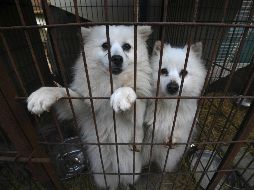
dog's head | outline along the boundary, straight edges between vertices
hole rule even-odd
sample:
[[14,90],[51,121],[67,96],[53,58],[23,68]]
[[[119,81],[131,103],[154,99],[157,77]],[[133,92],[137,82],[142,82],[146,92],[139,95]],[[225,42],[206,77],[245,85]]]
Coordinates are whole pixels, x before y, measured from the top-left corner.
[[[106,26],[96,26],[89,28],[83,28],[81,29],[83,37],[85,41],[85,49],[87,57],[94,60],[94,64],[102,64],[107,71],[109,68],[109,64],[108,53],[110,48],[111,58],[112,74],[117,75],[123,72],[126,68],[134,63],[134,26],[110,26],[109,31],[110,45],[107,41],[106,30]],[[143,58],[147,60],[148,54],[147,56],[146,44],[145,42],[148,38],[152,31],[150,26],[138,26],[137,29],[137,61],[142,61]]]
[[[187,45],[183,48],[172,48],[169,44],[165,44],[164,47],[162,60],[162,64],[160,72],[160,95],[167,96],[178,95],[180,89],[182,77],[184,78],[182,93],[183,96],[196,96],[200,94],[203,85],[206,72],[201,58],[202,52],[202,43],[198,41],[198,43],[191,45],[186,70],[184,70],[185,58],[186,60]],[[161,47],[161,42],[157,41],[154,45],[153,54],[151,61],[153,67],[154,85],[156,86],[158,75],[159,63]]]

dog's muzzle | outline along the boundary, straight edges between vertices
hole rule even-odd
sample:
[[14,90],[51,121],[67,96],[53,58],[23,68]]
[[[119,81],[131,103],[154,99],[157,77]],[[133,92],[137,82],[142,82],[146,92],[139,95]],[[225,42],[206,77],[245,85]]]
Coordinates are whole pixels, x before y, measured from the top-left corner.
[[123,57],[119,55],[114,55],[111,57],[112,69],[112,73],[116,75],[120,74],[122,71],[122,69]]

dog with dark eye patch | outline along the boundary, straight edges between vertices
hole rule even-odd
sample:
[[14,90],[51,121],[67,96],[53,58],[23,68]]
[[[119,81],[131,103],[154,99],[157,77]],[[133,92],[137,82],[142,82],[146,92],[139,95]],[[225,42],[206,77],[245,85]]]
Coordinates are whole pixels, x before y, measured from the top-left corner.
[[[166,158],[166,154],[169,147],[167,146],[171,146],[168,157],[166,167],[166,171],[172,171],[176,166],[184,152],[185,145],[178,145],[174,146],[175,143],[186,143],[190,132],[197,106],[197,99],[181,99],[179,105],[172,138],[170,138],[174,120],[177,102],[177,99],[159,99],[157,105],[156,121],[154,133],[154,143],[163,143],[166,145],[154,145],[153,148],[151,160],[156,162],[163,169]],[[198,43],[191,45],[186,69],[184,68],[187,51],[187,45],[183,48],[174,48],[167,44],[164,45],[161,70],[160,71],[160,76],[159,97],[173,97],[179,95],[182,79],[184,79],[181,96],[199,96],[202,89],[206,73],[204,65],[201,58],[202,52],[202,43],[198,41]],[[161,46],[160,41],[157,41],[154,46],[153,54],[150,61],[152,66],[153,74],[153,93],[156,94]],[[146,129],[145,142],[151,143],[152,139],[155,101],[150,101],[147,108],[145,120]],[[148,164],[150,157],[150,150],[151,146],[145,145],[142,151],[144,162],[142,163]]]

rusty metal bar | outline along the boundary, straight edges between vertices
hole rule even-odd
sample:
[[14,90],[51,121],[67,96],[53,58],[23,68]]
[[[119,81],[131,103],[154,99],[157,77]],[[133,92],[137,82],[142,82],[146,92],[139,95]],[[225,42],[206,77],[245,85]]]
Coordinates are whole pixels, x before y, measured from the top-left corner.
[[[165,26],[163,25],[161,29],[160,27],[160,37],[161,47],[160,51],[159,66],[157,75],[158,81],[157,79],[156,92],[156,96],[157,98],[159,94],[160,82],[160,72],[162,65],[162,61],[164,46],[165,30]],[[154,137],[156,121],[156,118],[158,99],[155,99],[154,116],[152,132],[151,145],[149,156],[148,169],[149,173],[151,170],[151,162],[153,146]],[[165,22],[167,17],[168,0],[163,0],[163,8],[162,21]],[[147,190],[148,188],[149,176],[147,176],[146,189]]]
[[7,30],[26,30],[40,28],[52,28],[57,27],[76,26],[82,26],[111,25],[117,25],[136,26],[146,26],[144,25],[153,26],[192,26],[197,27],[208,26],[221,28],[224,27],[228,28],[232,27],[243,28],[254,28],[254,25],[246,24],[233,24],[217,22],[211,22],[207,23],[203,22],[81,22],[79,23],[75,23],[59,24],[41,25],[21,26],[12,26],[8,27],[2,26],[0,27],[0,31]]
[[[218,54],[219,50],[219,46],[221,43],[223,39],[223,35],[225,31],[225,30],[223,27],[220,31],[217,39],[212,47],[213,47],[211,59],[209,64],[204,84],[201,92],[201,96],[203,96],[208,85],[210,81],[209,78],[210,74],[214,73],[213,72],[214,66],[213,68],[213,63],[215,63],[216,55]],[[188,138],[187,143],[190,141],[192,133],[196,123],[196,120],[198,116],[200,111],[204,105],[204,100],[202,105],[201,99],[200,98],[197,105],[197,108],[193,121],[190,133]],[[228,0],[226,0],[224,4],[224,10],[222,20],[221,22],[224,22],[228,8]],[[201,158],[202,154],[200,154],[198,158],[199,161],[197,162],[196,163],[193,170],[195,171]],[[186,145],[183,156],[181,162],[182,164],[183,160],[183,159],[187,152],[187,148],[188,146]],[[192,158],[191,161],[192,163]],[[204,152],[204,149],[203,150]],[[187,183],[188,185],[188,182]]]
[[[237,162],[236,165],[235,163],[232,169],[236,169],[240,162],[241,162],[248,152],[250,150],[251,146],[249,143],[248,145],[244,152],[240,158]],[[223,186],[225,183],[227,179],[227,178],[226,176],[221,184],[219,189],[217,190],[220,190]]]
[[[234,169],[217,170],[210,170],[205,172],[209,173],[213,173],[216,172],[220,173],[225,172],[229,172],[241,170],[245,170],[246,168],[236,168]],[[156,171],[154,172],[139,172],[133,173],[136,175],[161,175],[161,172]],[[80,175],[95,175],[93,174],[100,175],[105,175],[101,172],[102,173],[96,172],[82,172],[84,173],[80,173]],[[189,175],[190,171],[182,171],[181,173],[180,171],[179,174],[184,175]],[[167,174],[175,175],[179,172],[176,171],[171,171],[173,172],[164,172]],[[116,171],[115,173],[111,172],[107,172],[104,174],[109,175],[118,175],[118,174]],[[134,174],[132,173],[121,173],[121,175],[132,175]],[[249,170],[253,170],[254,172],[254,168],[248,168],[246,169]],[[197,171],[194,173],[201,173],[204,171]]]
[[[31,40],[27,31],[24,31],[25,37],[28,44],[29,48],[36,70],[37,74],[38,73],[40,81],[43,86],[45,86],[45,83],[43,78],[43,74],[41,73],[41,69],[39,68],[39,64],[36,58],[35,53],[35,52],[32,45]],[[1,36],[3,40],[5,48],[6,48],[9,58],[11,62],[12,67],[14,70],[20,85],[23,91],[23,92],[26,96],[28,95],[23,83],[23,82],[20,76],[16,65],[9,49],[7,41],[6,41],[4,36],[1,32]],[[26,26],[25,20],[19,2],[19,0],[15,0],[15,4],[17,8],[18,13],[22,24],[24,26]],[[52,115],[54,119],[54,122],[58,130],[61,141],[63,141],[63,136],[58,122],[56,118],[56,116],[54,112],[52,112]],[[38,121],[37,117],[36,119],[35,117],[36,121]]]
[[[40,70],[38,62],[36,58],[34,50],[32,46],[31,40],[26,30],[24,30],[25,37],[29,47],[29,51],[30,50],[33,61],[40,80],[43,85],[44,87],[45,85],[42,74]],[[15,4],[17,8],[18,13],[22,24],[24,27],[26,24],[24,18],[19,2],[19,0],[15,0]]]
[[[209,110],[206,116],[204,125],[206,124],[207,120],[208,117],[211,110],[211,108],[213,105],[213,101],[210,102]],[[196,164],[194,168],[195,171],[197,167],[199,162],[200,162],[200,161],[202,154],[200,154],[198,160],[197,158]],[[214,73],[215,64],[213,68],[212,69],[212,73],[210,74]],[[200,135],[202,134],[204,127],[203,127],[200,133]],[[220,111],[220,106],[218,106],[217,109],[218,110]],[[209,78],[209,82],[207,83],[210,83],[211,79],[212,78]],[[212,126],[211,124],[211,128],[210,126],[209,131],[211,130]],[[208,137],[209,135],[209,139],[211,134],[212,133],[209,133]],[[227,55],[229,52],[229,48],[227,51]],[[203,107],[205,102],[203,102],[202,109]],[[204,151],[205,147],[204,146],[202,150]],[[231,40],[230,38],[230,45],[232,41]],[[223,69],[226,67],[222,66]],[[212,94],[215,95],[215,94],[216,93]],[[225,16],[224,14],[224,16],[223,19]],[[235,33],[235,28],[234,31]],[[223,72],[222,70],[221,73]],[[225,12],[224,13],[225,15]]]
[[8,156],[0,156],[0,161],[11,162],[26,162],[30,161],[28,162],[39,163],[50,163],[50,159],[48,157],[42,158],[44,157],[35,157],[31,158],[27,157],[18,157],[14,156],[16,157]]
[[1,31],[0,34],[0,35],[2,39],[4,46],[4,47],[7,52],[8,56],[10,60],[11,65],[16,75],[20,86],[25,96],[27,96],[28,95],[25,87],[23,81],[22,83],[22,79],[21,76],[20,76],[17,68],[13,57],[10,50],[9,46],[5,38],[5,37]]
[[[238,48],[238,50],[234,58],[235,61],[232,67],[232,69],[229,75],[229,79],[225,87],[224,94],[226,94],[228,90],[232,80],[234,73],[235,69],[236,71],[238,60],[239,62],[240,54],[240,53],[242,49],[247,36],[248,30],[245,28],[240,44]],[[213,161],[214,157],[212,155],[209,159],[208,163],[205,168],[206,171],[210,166],[212,162],[209,161]],[[254,6],[252,6],[251,12],[249,16],[249,22],[250,22],[254,13]],[[223,106],[224,99],[221,99],[219,103],[218,110],[221,110],[222,104]],[[216,117],[215,116],[210,127],[209,131],[211,131],[216,121]],[[197,185],[198,187],[198,185],[201,181],[202,180],[204,175],[202,174]],[[213,150],[214,151],[215,151],[217,146],[215,146]],[[210,134],[212,133],[208,132],[210,133],[208,138],[210,138]]]
[[[37,141],[36,132],[34,131],[34,127],[26,112],[21,104],[16,102],[13,97],[17,96],[16,95],[15,87],[11,81],[10,77],[3,64],[1,62],[0,67],[1,72],[0,77],[1,81],[4,81],[0,85],[1,99],[0,97],[2,112],[0,112],[1,122],[3,125],[3,129],[10,138],[17,148],[20,154],[25,156],[29,155],[31,151],[35,150],[34,155],[38,157],[41,156],[46,157],[46,153],[42,150]],[[36,171],[41,173],[41,175],[48,175],[53,183],[56,189],[63,189],[58,177],[53,169],[52,165],[48,163],[41,164],[46,170],[47,174],[45,174],[45,170],[40,170],[32,169],[31,172]]]
[[[65,74],[65,70],[60,54],[59,47],[58,49],[56,41],[53,37],[52,39],[55,45],[55,47],[54,45],[56,55],[57,63],[59,64],[61,75],[62,73],[63,79],[63,80],[67,96],[68,97],[70,97],[70,93],[68,88],[67,81]],[[71,108],[71,110],[74,120],[75,127],[78,128],[78,126],[76,116],[74,109],[73,104],[71,100],[72,99],[69,99],[69,103]],[[49,17],[50,15],[50,11],[48,5],[46,1],[43,1],[45,7],[46,13]],[[50,29],[49,32],[50,34]]]
[[[99,136],[96,119],[96,116],[94,108],[93,100],[91,98],[90,101],[93,118],[94,124],[98,146],[100,157],[101,162],[102,166],[102,170],[104,174],[104,180],[106,188],[108,186],[107,183],[105,172],[105,169],[103,160],[101,151],[101,147],[99,143],[100,143]],[[90,98],[91,96],[92,98],[92,93],[90,81],[89,77],[87,64],[85,52],[83,46],[84,42],[82,37],[81,30],[80,30],[79,34],[81,50],[83,60],[86,76],[88,88]],[[80,23],[80,19],[78,13],[77,5],[77,1],[75,0],[74,0],[75,8],[76,20],[79,24]],[[75,118],[74,118],[75,120],[77,119]]]
[[[113,113],[114,131],[115,135],[116,149],[117,161],[118,169],[119,177],[118,175],[119,181],[119,185],[120,183],[120,175],[119,158],[118,150],[117,139],[117,134],[116,121],[115,112],[113,109]],[[111,96],[113,93],[113,84],[112,69],[111,54],[110,47],[108,50],[108,52],[109,68],[110,76],[111,92]],[[109,27],[108,24],[106,27],[106,31],[107,43],[110,45],[108,46],[111,47],[110,43],[109,32]]]
[[[253,103],[249,111],[244,118],[242,123],[238,132],[235,136],[233,140],[243,140],[247,138],[252,130],[253,130],[254,116],[254,105]],[[238,143],[230,145],[225,155],[218,168],[218,171],[228,169],[226,168],[230,168],[230,166],[238,152],[239,152],[242,145],[242,143]],[[210,182],[207,188],[208,190],[212,190],[215,189],[215,188],[219,182],[226,173],[226,171],[220,173],[216,172]]]
[[[161,97],[155,97],[157,96],[149,97],[144,97],[142,96],[136,98],[138,99],[171,99],[234,99],[243,98],[254,99],[254,97],[253,96],[237,95],[235,96],[179,96]],[[95,97],[97,96],[89,97],[77,97],[71,96],[73,97],[63,97],[60,99],[109,99],[111,98],[106,96],[100,97]],[[26,99],[29,97],[25,97],[17,96],[14,98],[18,101],[21,101]]]
[[104,0],[104,12],[105,20],[107,23],[108,19],[108,1],[106,0]]
[[[136,89],[137,71],[137,26],[134,26],[134,90],[136,94]],[[134,0],[134,10],[133,14],[134,22],[138,22],[139,20],[138,14],[139,4],[139,0]],[[134,105],[133,121],[134,119],[133,134],[133,143],[135,143],[136,137],[136,102],[135,100],[133,107]],[[135,181],[135,154],[136,152],[134,147],[133,149],[133,187],[135,187],[134,183]]]
[[[112,96],[114,89],[113,83],[112,70],[111,53],[111,46],[109,32],[109,27],[107,24],[106,29],[106,34],[107,42],[109,46],[108,51],[109,70],[110,76],[111,93]],[[118,171],[119,175],[118,174],[119,186],[120,184],[120,172],[119,161],[119,157],[117,141],[117,133],[116,120],[115,111],[113,110],[112,109],[113,113],[113,122],[115,138],[116,147],[116,151]],[[107,0],[104,0],[104,4],[105,18],[107,22],[108,20],[108,4]]]
[[[220,144],[225,145],[229,144],[242,143],[253,143],[254,141],[254,140],[238,140],[234,141],[235,140],[231,141],[204,141],[206,142],[200,141],[202,142],[194,141],[186,143],[175,143],[175,145],[190,145],[194,144],[198,145],[213,144]],[[116,143],[91,143],[87,142],[77,143],[68,143],[50,142],[46,142],[40,141],[37,143],[41,144],[45,144],[54,145],[59,144],[59,145],[63,144],[72,145],[78,144],[85,145],[116,145]],[[138,145],[167,145],[164,143],[144,143],[146,142],[139,143],[135,143],[129,142],[131,143],[117,143],[117,145],[133,145],[131,144]]]
[[[177,117],[180,104],[180,99],[177,99],[177,103],[176,105],[175,112],[173,120],[173,125],[172,123],[171,131],[169,139],[172,139],[173,133],[175,128],[176,122]],[[191,45],[193,40],[192,41],[192,37],[191,33],[187,43],[187,50],[185,59],[184,68],[183,70],[186,71],[188,65],[188,61],[190,52]],[[168,147],[165,160],[164,167],[163,167],[161,179],[159,184],[159,188],[161,187],[163,180],[164,175],[163,174],[165,171],[166,166],[168,159],[170,148],[171,147]],[[192,21],[195,22],[197,18],[198,8],[199,0],[196,0],[193,12],[193,16]],[[177,95],[181,96],[183,88],[184,80],[185,79],[184,76],[182,76],[181,81],[179,92],[179,94]],[[175,183],[173,183],[172,189],[174,189],[174,187]],[[195,28],[191,27],[190,31],[193,32],[191,31]]]

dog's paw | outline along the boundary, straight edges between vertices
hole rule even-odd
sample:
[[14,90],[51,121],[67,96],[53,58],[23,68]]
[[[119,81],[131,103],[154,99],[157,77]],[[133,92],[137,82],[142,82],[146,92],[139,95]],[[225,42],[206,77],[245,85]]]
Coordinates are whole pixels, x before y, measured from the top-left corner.
[[110,103],[113,108],[115,112],[125,111],[130,109],[132,105],[135,101],[136,99],[136,94],[132,88],[128,87],[122,87],[120,88],[119,88],[112,94],[110,99]]
[[34,114],[39,115],[45,111],[49,111],[50,107],[58,100],[64,96],[63,89],[61,89],[53,87],[43,87],[34,92],[28,97],[27,102],[27,108],[30,112]]

